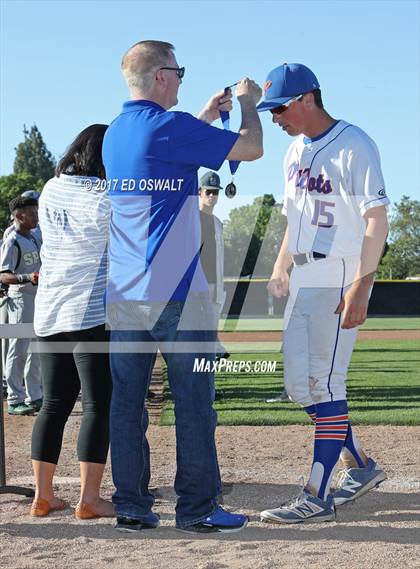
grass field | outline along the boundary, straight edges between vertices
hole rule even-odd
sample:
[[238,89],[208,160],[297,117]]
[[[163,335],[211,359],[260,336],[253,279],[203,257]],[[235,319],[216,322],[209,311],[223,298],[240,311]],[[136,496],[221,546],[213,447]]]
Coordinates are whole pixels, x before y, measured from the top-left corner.
[[[358,342],[353,354],[348,379],[348,397],[352,423],[357,424],[364,424],[420,425],[420,403],[419,342],[411,340],[383,340]],[[216,389],[218,396],[215,405],[220,425],[271,425],[308,424],[308,418],[298,405],[287,402],[267,404],[265,400],[279,393],[283,386],[283,363],[281,354],[235,354],[231,359],[240,361],[251,360],[277,360],[276,371],[272,373],[221,373],[216,376]],[[173,425],[173,405],[169,398],[169,392],[165,390],[168,400],[161,418],[161,425]]]
[[[283,321],[280,317],[275,317],[267,318],[250,318],[230,319],[220,320],[219,326],[219,330],[224,331],[229,331],[233,330],[238,331],[275,331],[283,329]],[[366,321],[360,328],[360,330],[405,330],[420,329],[420,318],[416,317],[369,317]]]

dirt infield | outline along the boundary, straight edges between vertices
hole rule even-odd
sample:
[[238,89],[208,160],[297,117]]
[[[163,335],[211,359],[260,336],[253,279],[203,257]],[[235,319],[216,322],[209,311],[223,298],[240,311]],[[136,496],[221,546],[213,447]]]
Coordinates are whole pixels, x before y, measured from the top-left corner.
[[[311,460],[312,430],[311,426],[265,427],[220,427],[217,434],[220,462],[225,488],[225,507],[251,515],[250,525],[241,533],[215,538],[181,534],[173,529],[175,496],[172,488],[175,466],[174,428],[151,426],[150,433],[153,472],[152,484],[157,490],[156,510],[162,516],[162,527],[136,535],[116,533],[109,520],[80,522],[75,520],[72,508],[41,519],[32,519],[28,514],[31,499],[10,495],[0,496],[0,566],[9,569],[42,569],[53,566],[57,569],[151,568],[156,569],[288,569],[338,567],[354,569],[394,569],[418,567],[420,555],[420,461],[418,456],[420,427],[361,427],[356,430],[371,453],[387,471],[388,480],[356,503],[340,508],[336,522],[303,526],[275,526],[261,523],[258,519],[258,511],[275,505],[295,494],[299,475],[308,473]],[[6,417],[8,483],[32,484],[30,468],[30,439],[33,417]],[[57,494],[75,506],[78,494],[78,468],[74,451],[81,411],[78,407],[69,420],[57,475]],[[104,495],[110,497],[113,492],[109,466],[104,483]]]
[[[262,342],[271,342],[280,341],[282,338],[282,332],[278,331],[254,331],[250,332],[223,332],[219,334],[222,342],[251,342],[255,341]],[[359,331],[357,339],[359,341],[374,340],[420,340],[420,330],[372,330],[370,331]]]

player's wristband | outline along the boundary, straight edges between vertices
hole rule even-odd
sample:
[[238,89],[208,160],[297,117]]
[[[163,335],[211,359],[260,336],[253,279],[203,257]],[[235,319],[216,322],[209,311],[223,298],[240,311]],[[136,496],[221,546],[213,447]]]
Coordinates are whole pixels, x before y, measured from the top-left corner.
[[22,284],[32,282],[30,274],[17,274],[16,276],[19,283]]

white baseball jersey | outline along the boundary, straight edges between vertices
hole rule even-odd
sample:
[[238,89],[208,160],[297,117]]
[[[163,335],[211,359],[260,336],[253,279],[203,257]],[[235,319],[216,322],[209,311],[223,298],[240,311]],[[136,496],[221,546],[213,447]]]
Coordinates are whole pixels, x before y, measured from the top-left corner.
[[310,140],[301,135],[289,147],[284,161],[285,193],[283,212],[288,217],[289,237],[289,252],[293,255],[303,253],[316,252],[335,257],[346,257],[360,254],[366,226],[363,216],[368,209],[390,203],[385,193],[385,186],[382,174],[378,150],[372,139],[361,129],[344,121],[339,121],[319,137]]

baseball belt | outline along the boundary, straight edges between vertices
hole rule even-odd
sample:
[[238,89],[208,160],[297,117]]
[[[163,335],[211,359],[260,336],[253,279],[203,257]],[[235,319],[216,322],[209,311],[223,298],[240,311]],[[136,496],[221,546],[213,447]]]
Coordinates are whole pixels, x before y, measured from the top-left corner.
[[327,255],[313,251],[313,252],[297,254],[298,255],[293,255],[293,261],[295,265],[296,266],[300,266],[305,264],[311,262],[319,260],[324,259],[328,256]]

